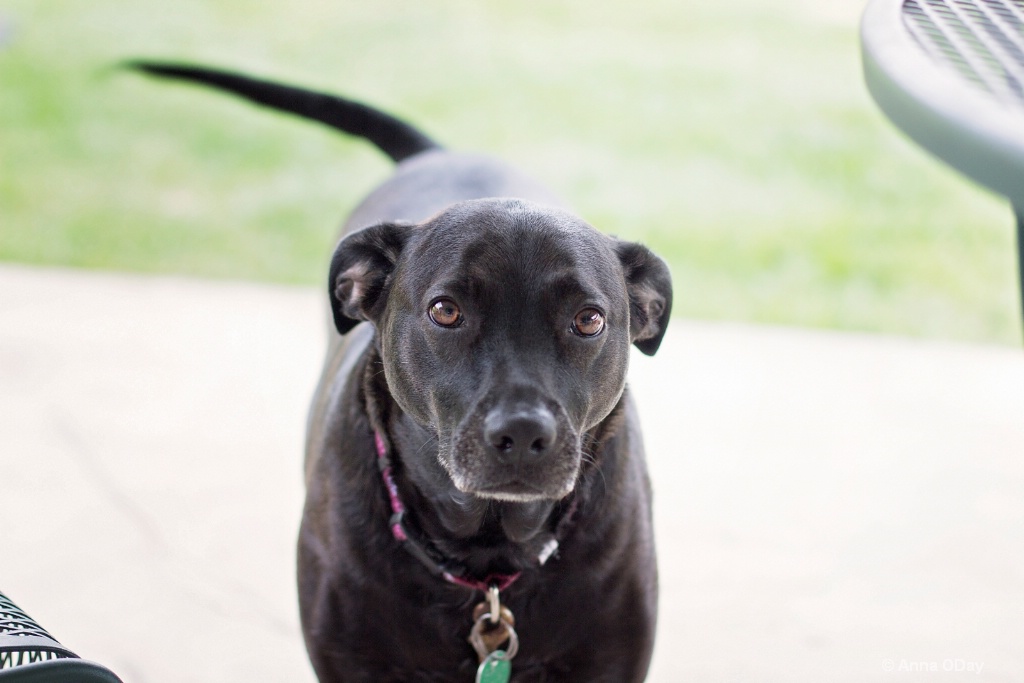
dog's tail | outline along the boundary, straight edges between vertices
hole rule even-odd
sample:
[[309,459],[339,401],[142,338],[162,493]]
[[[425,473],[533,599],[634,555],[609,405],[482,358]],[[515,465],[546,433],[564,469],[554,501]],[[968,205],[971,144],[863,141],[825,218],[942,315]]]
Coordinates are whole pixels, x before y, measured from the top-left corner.
[[259,104],[320,122],[335,129],[369,140],[396,162],[428,150],[442,148],[439,144],[408,124],[388,114],[363,104],[337,96],[279,84],[224,71],[196,66],[138,60],[123,62],[124,67],[160,77],[184,80],[228,91]]

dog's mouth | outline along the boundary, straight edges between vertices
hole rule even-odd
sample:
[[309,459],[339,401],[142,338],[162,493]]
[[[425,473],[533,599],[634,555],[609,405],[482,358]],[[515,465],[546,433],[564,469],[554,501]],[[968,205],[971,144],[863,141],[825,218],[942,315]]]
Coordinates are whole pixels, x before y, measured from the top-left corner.
[[550,492],[542,487],[519,479],[514,479],[498,484],[487,484],[481,487],[465,491],[479,497],[501,501],[524,503],[563,497],[571,491],[571,486],[561,495],[552,496]]
[[506,466],[495,463],[467,462],[466,454],[462,450],[444,465],[458,491],[487,499],[511,502],[531,502],[543,500],[558,500],[570,494],[575,486],[580,460],[579,454],[562,456],[540,468],[530,468],[530,472],[509,474]]
[[520,503],[562,499],[574,490],[582,459],[580,439],[576,430],[572,427],[563,411],[558,410],[554,412],[557,425],[557,437],[538,455],[515,456],[504,453],[492,446],[485,437],[483,410],[465,419],[449,440],[443,440],[439,456],[455,487],[461,492],[492,500]]
[[515,543],[524,543],[536,538],[544,531],[557,500],[571,493],[574,486],[574,480],[555,492],[536,483],[515,478],[504,481],[499,484],[489,483],[480,486],[463,489],[459,486],[459,480],[466,481],[457,475],[451,478],[462,491],[481,499],[486,499],[490,508],[496,512],[501,528],[507,538]]
[[491,501],[513,503],[532,503],[561,500],[571,493],[580,472],[582,457],[580,435],[557,400],[529,392],[506,390],[488,392],[449,434],[440,434],[438,459],[460,492]]

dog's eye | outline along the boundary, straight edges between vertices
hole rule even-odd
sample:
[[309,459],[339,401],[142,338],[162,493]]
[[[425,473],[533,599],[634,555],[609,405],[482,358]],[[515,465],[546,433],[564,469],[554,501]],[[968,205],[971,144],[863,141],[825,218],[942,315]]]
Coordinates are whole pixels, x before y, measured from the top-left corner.
[[434,323],[440,326],[450,328],[457,327],[463,322],[463,317],[458,306],[453,300],[446,298],[441,298],[433,302],[429,309],[429,316]]
[[581,336],[588,337],[596,336],[603,330],[605,322],[603,313],[597,309],[588,307],[583,309],[577,313],[574,319],[572,328],[575,333]]

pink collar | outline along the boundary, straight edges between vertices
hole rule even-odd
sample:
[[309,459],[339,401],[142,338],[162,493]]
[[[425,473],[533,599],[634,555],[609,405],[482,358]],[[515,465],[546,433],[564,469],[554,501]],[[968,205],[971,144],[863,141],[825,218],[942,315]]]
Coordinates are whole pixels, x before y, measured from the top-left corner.
[[[467,569],[447,559],[428,541],[418,538],[402,522],[407,511],[401,499],[393,474],[393,469],[386,445],[379,431],[375,430],[374,437],[380,471],[389,497],[392,513],[389,524],[393,537],[432,572],[450,583],[485,592],[495,585],[499,591],[504,591],[520,577],[521,571],[514,574],[492,574],[480,579],[469,577]],[[540,560],[542,565],[554,549],[547,550]]]

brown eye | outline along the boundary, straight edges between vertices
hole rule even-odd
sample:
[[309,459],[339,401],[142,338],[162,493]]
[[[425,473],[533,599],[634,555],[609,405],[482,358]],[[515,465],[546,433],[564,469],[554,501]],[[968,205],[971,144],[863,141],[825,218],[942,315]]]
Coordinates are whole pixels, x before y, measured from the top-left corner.
[[432,321],[436,324],[443,327],[451,328],[459,326],[462,322],[463,318],[460,310],[456,303],[450,299],[442,298],[433,302],[429,309],[429,315]]
[[585,308],[577,313],[573,322],[573,331],[581,336],[588,337],[596,336],[603,330],[605,322],[603,313],[595,308]]

